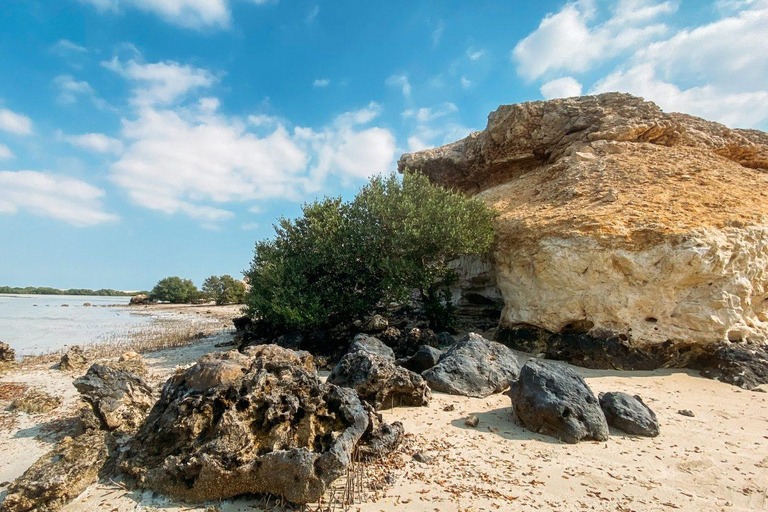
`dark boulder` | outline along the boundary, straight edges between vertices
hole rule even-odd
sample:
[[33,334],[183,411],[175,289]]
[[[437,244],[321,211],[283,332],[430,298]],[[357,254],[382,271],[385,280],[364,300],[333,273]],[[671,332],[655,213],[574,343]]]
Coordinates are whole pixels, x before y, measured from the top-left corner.
[[360,351],[367,352],[394,361],[395,357],[393,350],[377,338],[363,334],[359,334],[354,337],[348,351],[349,353]]
[[131,432],[136,430],[145,418],[155,402],[155,396],[151,387],[139,376],[128,371],[101,364],[93,364],[85,375],[75,380],[73,384],[85,399],[92,407],[95,414],[102,423],[102,428],[112,431]]
[[200,502],[223,499],[245,494],[273,494],[295,503],[316,502],[333,481],[346,473],[356,448],[367,434],[373,435],[371,410],[361,401],[353,390],[322,382],[315,371],[311,356],[269,344],[248,348],[245,354],[234,351],[206,355],[193,366],[169,379],[164,386],[161,398],[152,410],[123,458],[121,468],[141,486],[187,502]]
[[488,340],[475,333],[469,333],[459,342],[451,346],[441,357],[438,364],[423,373],[432,390],[471,397],[483,397],[503,391],[519,376],[519,364],[515,355],[508,347]]
[[715,348],[708,353],[699,357],[691,367],[701,370],[701,376],[732,384],[751,391],[760,385],[768,383],[768,347],[758,345],[742,343],[732,343],[726,345],[722,345]]
[[443,353],[443,352],[436,348],[429,346],[423,346],[416,351],[416,353],[409,357],[398,360],[397,363],[401,366],[415,373],[420,374],[436,365]]
[[604,441],[608,439],[609,431],[605,416],[595,396],[582,378],[572,370],[560,364],[544,361],[530,360],[521,369],[519,379],[513,383],[508,393],[511,399],[514,413],[526,428],[534,432],[551,436],[570,443],[576,443],[583,440],[591,440]]
[[599,394],[600,406],[606,418],[608,425],[632,435],[655,437],[659,435],[660,427],[655,413],[642,401],[641,397],[619,392],[608,392]]
[[299,350],[302,346],[304,339],[304,335],[300,332],[291,332],[280,336],[273,343],[283,348],[294,350]]
[[395,364],[394,360],[379,356],[366,351],[354,351],[345,355],[334,368],[328,378],[328,383],[355,389],[360,397],[377,409],[386,409],[398,406],[422,406],[427,405],[431,397],[431,393],[427,384],[421,376]]
[[58,510],[68,502],[82,493],[86,488],[97,480],[108,454],[105,431],[92,431],[75,438],[67,437],[58,443],[54,448],[39,459],[16,480],[10,486],[0,509],[4,512],[52,512]]
[[440,332],[435,335],[437,339],[438,347],[448,347],[454,344],[455,340],[453,336],[447,332]]

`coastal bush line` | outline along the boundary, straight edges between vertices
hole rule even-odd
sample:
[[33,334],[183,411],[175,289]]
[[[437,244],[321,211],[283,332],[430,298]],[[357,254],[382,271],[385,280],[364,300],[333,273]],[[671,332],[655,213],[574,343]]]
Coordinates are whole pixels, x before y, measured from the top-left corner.
[[132,296],[138,293],[148,293],[146,292],[129,292],[111,289],[101,289],[97,290],[85,289],[60,289],[49,287],[18,287],[0,286],[0,294],[22,294],[45,295],[70,295],[93,296]]

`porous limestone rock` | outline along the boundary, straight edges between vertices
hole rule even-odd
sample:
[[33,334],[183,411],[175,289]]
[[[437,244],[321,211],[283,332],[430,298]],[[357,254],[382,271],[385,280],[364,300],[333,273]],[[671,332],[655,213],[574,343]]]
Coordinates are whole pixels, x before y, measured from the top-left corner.
[[[653,103],[625,94],[607,94],[501,106],[489,115],[487,128],[453,144],[401,156],[398,168],[422,171],[435,183],[475,195],[500,213],[494,224],[497,236],[493,254],[497,285],[505,301],[500,326],[510,329],[541,329],[544,333],[581,334],[613,341],[615,349],[664,354],[648,365],[685,364],[708,346],[749,341],[765,344],[768,327],[768,134],[753,130],[738,130],[683,114],[666,114]],[[546,352],[547,336],[540,338],[537,351]],[[621,364],[620,359],[603,365]]]
[[360,397],[376,409],[387,409],[400,406],[426,406],[431,398],[431,392],[425,380],[419,375],[403,367],[397,365],[394,358],[386,358],[366,350],[356,350],[348,353],[338,362],[328,377],[328,382],[334,384],[354,389]]
[[397,444],[402,425],[387,429],[378,424],[372,410],[361,402],[354,390],[322,382],[315,371],[311,356],[272,345],[249,347],[244,354],[234,351],[206,355],[190,368],[176,374],[165,383],[161,397],[138,432],[119,466],[140,485],[189,503],[223,499],[245,494],[272,493],[296,504],[318,501],[330,484],[346,472],[356,448],[367,440],[379,439],[368,447],[373,454]]
[[23,412],[29,414],[41,414],[50,412],[57,408],[61,403],[61,399],[46,392],[35,389],[31,389],[22,396],[12,401],[9,407],[9,410]]
[[93,364],[88,370],[85,375],[77,379],[73,383],[82,396],[93,408],[94,412],[106,430],[117,430],[123,432],[131,432],[137,429],[149,412],[155,402],[156,398],[151,387],[139,376],[131,372],[107,365]]
[[9,368],[15,364],[15,350],[10,347],[7,343],[0,342],[0,371],[3,371]]
[[105,437],[106,433],[98,430],[86,433],[75,438],[67,437],[58,443],[54,448],[39,459],[21,476],[9,486],[7,495],[0,506],[1,512],[54,512],[63,507],[66,503],[80,494],[90,485],[96,481],[108,453]]
[[609,436],[608,424],[598,401],[583,379],[571,369],[561,364],[545,361],[530,360],[521,369],[519,379],[512,384],[508,393],[512,402],[513,412],[525,427],[532,431],[554,437],[569,443],[576,443],[583,440],[606,441]]
[[432,390],[451,394],[482,398],[503,391],[518,378],[519,364],[512,350],[502,344],[490,341],[475,333],[469,333],[460,341],[449,348],[440,358],[437,364],[422,373]]
[[88,365],[88,361],[83,350],[80,346],[72,346],[62,356],[60,362],[60,369],[64,371],[76,371],[83,370]]

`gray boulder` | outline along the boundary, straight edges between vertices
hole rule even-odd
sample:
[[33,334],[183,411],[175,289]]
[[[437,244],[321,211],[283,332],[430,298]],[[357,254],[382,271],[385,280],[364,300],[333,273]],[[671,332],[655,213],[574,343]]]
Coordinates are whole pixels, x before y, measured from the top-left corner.
[[101,422],[104,429],[112,431],[131,432],[136,430],[143,421],[156,401],[152,388],[139,376],[128,371],[101,364],[93,364],[88,370],[85,375],[77,379],[73,383],[82,396],[92,407],[95,414]]
[[328,378],[327,382],[356,390],[359,396],[378,410],[401,406],[424,406],[428,404],[431,397],[431,393],[427,384],[421,376],[395,364],[394,360],[361,350],[347,353],[334,368]]
[[395,355],[393,350],[377,338],[363,334],[357,334],[354,338],[348,350],[349,353],[360,351],[362,351],[382,357],[389,360],[395,360]]
[[655,414],[642,400],[638,395],[633,396],[622,392],[608,392],[599,394],[600,406],[604,413],[608,424],[609,425],[632,435],[655,437],[659,435],[660,429],[659,423]]
[[58,510],[69,501],[82,493],[88,486],[97,481],[99,473],[108,455],[108,450],[105,438],[106,432],[96,430],[75,438],[67,437],[61,441],[50,451],[41,457],[15,481],[8,487],[8,493],[0,508],[4,512],[53,512]]
[[534,432],[551,436],[570,443],[576,443],[583,440],[606,441],[609,435],[608,425],[597,399],[582,378],[571,369],[560,364],[544,361],[530,360],[521,369],[518,381],[513,383],[508,393],[511,399],[514,413],[526,428]]
[[519,376],[519,364],[515,355],[509,348],[499,343],[490,341],[475,333],[469,333],[460,341],[449,348],[441,357],[438,364],[422,373],[432,390],[458,395],[473,397],[485,397],[505,390]]
[[205,355],[193,366],[169,379],[164,386],[161,397],[138,432],[119,466],[141,486],[187,502],[213,501],[245,494],[273,494],[295,503],[316,502],[334,480],[345,474],[355,451],[367,434],[372,434],[372,412],[352,390],[322,382],[313,367],[311,356],[271,345],[250,347],[245,355],[235,351]]
[[400,359],[397,363],[401,366],[415,373],[420,374],[436,365],[443,353],[441,350],[430,346],[422,346],[411,357]]

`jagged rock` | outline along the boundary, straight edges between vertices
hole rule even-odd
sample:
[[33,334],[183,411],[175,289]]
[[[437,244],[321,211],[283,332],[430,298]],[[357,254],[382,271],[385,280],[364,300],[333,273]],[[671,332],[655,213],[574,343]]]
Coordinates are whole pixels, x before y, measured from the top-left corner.
[[763,384],[768,383],[768,347],[755,345],[737,344],[733,343],[715,347],[713,351],[698,358],[693,366],[702,369],[701,376],[733,384],[746,389],[751,390]]
[[368,333],[377,333],[385,330],[390,325],[387,319],[381,315],[377,314],[374,314],[363,323],[360,328],[363,332]]
[[57,397],[36,389],[31,389],[22,396],[12,401],[9,407],[9,410],[23,412],[29,414],[36,414],[47,413],[57,408],[61,403],[61,399]]
[[377,335],[377,339],[379,339],[384,342],[387,346],[392,347],[397,347],[400,342],[402,335],[401,331],[396,327],[390,326],[382,332]]
[[322,382],[313,368],[311,357],[272,345],[250,347],[244,354],[234,351],[206,355],[193,366],[169,379],[164,386],[162,395],[137,434],[121,463],[122,470],[135,479],[139,485],[187,502],[198,502],[223,499],[245,494],[271,493],[294,503],[305,503],[317,501],[332,482],[345,473],[357,445],[372,426],[371,411],[360,400],[353,390]]
[[377,355],[389,360],[394,360],[395,358],[394,351],[377,338],[363,334],[357,334],[354,338],[349,348],[348,352],[362,351]]
[[[768,204],[763,193],[768,187],[768,134],[754,130],[738,130],[683,114],[665,114],[654,104],[626,94],[608,94],[501,106],[489,115],[487,128],[453,144],[402,156],[397,166],[423,172],[435,183],[474,194],[500,213],[495,222],[496,240],[492,257],[498,287],[505,301],[500,327],[534,326],[551,333],[581,334],[624,342],[627,353],[645,365],[678,364],[677,349],[740,341],[764,344],[768,335],[768,279]],[[578,342],[565,355],[578,364]],[[611,368],[615,358],[588,358]]]
[[436,334],[436,336],[438,343],[438,347],[449,347],[455,343],[455,340],[451,334],[447,332],[441,332]]
[[107,446],[105,440],[106,433],[102,431],[93,431],[74,438],[67,437],[58,443],[55,448],[38,459],[26,472],[10,485],[7,495],[0,508],[4,512],[53,512],[58,510],[68,502],[83,492],[86,488],[97,480],[99,472],[108,454]]
[[508,347],[488,340],[475,333],[469,333],[459,342],[450,347],[441,357],[436,365],[422,374],[433,390],[458,395],[474,397],[483,397],[503,391],[519,376],[519,364],[515,355]]
[[121,355],[117,362],[109,364],[112,367],[132,373],[141,377],[146,377],[148,370],[144,359],[140,354],[130,351]]
[[129,305],[145,305],[150,304],[153,302],[150,296],[143,294],[139,294],[132,297],[129,302]]
[[599,394],[599,403],[609,425],[632,435],[655,437],[659,435],[660,428],[658,420],[655,414],[642,400],[638,395],[633,396],[625,393],[617,392],[608,392]]
[[13,363],[15,360],[15,350],[10,347],[7,343],[0,342],[0,364],[7,363]]
[[560,364],[544,361],[530,360],[521,369],[519,379],[513,383],[508,393],[511,399],[514,413],[528,430],[554,437],[569,443],[576,443],[583,440],[591,440],[604,441],[608,439],[609,431],[605,416],[595,396],[582,378],[572,370]]
[[101,422],[104,429],[125,432],[132,432],[139,427],[156,401],[151,387],[139,376],[127,371],[100,364],[93,364],[88,370],[85,375],[77,379],[73,383],[82,396],[93,408],[94,412]]
[[87,367],[88,361],[81,346],[71,346],[61,358],[60,363],[60,369],[64,371],[77,371],[82,370]]
[[355,389],[360,397],[377,409],[386,409],[399,406],[423,406],[428,404],[431,394],[426,382],[421,376],[401,367],[396,365],[394,361],[366,351],[355,351],[345,355],[334,368],[328,378],[328,382],[334,384]]
[[399,365],[415,373],[420,374],[436,365],[443,353],[442,351],[436,348],[428,346],[422,346],[411,357],[398,360]]
[[402,441],[404,434],[404,427],[402,423],[398,421],[388,424],[382,422],[380,416],[373,414],[370,418],[374,418],[368,431],[361,440],[359,446],[360,453],[366,458],[371,458],[380,457],[388,454],[395,450]]

